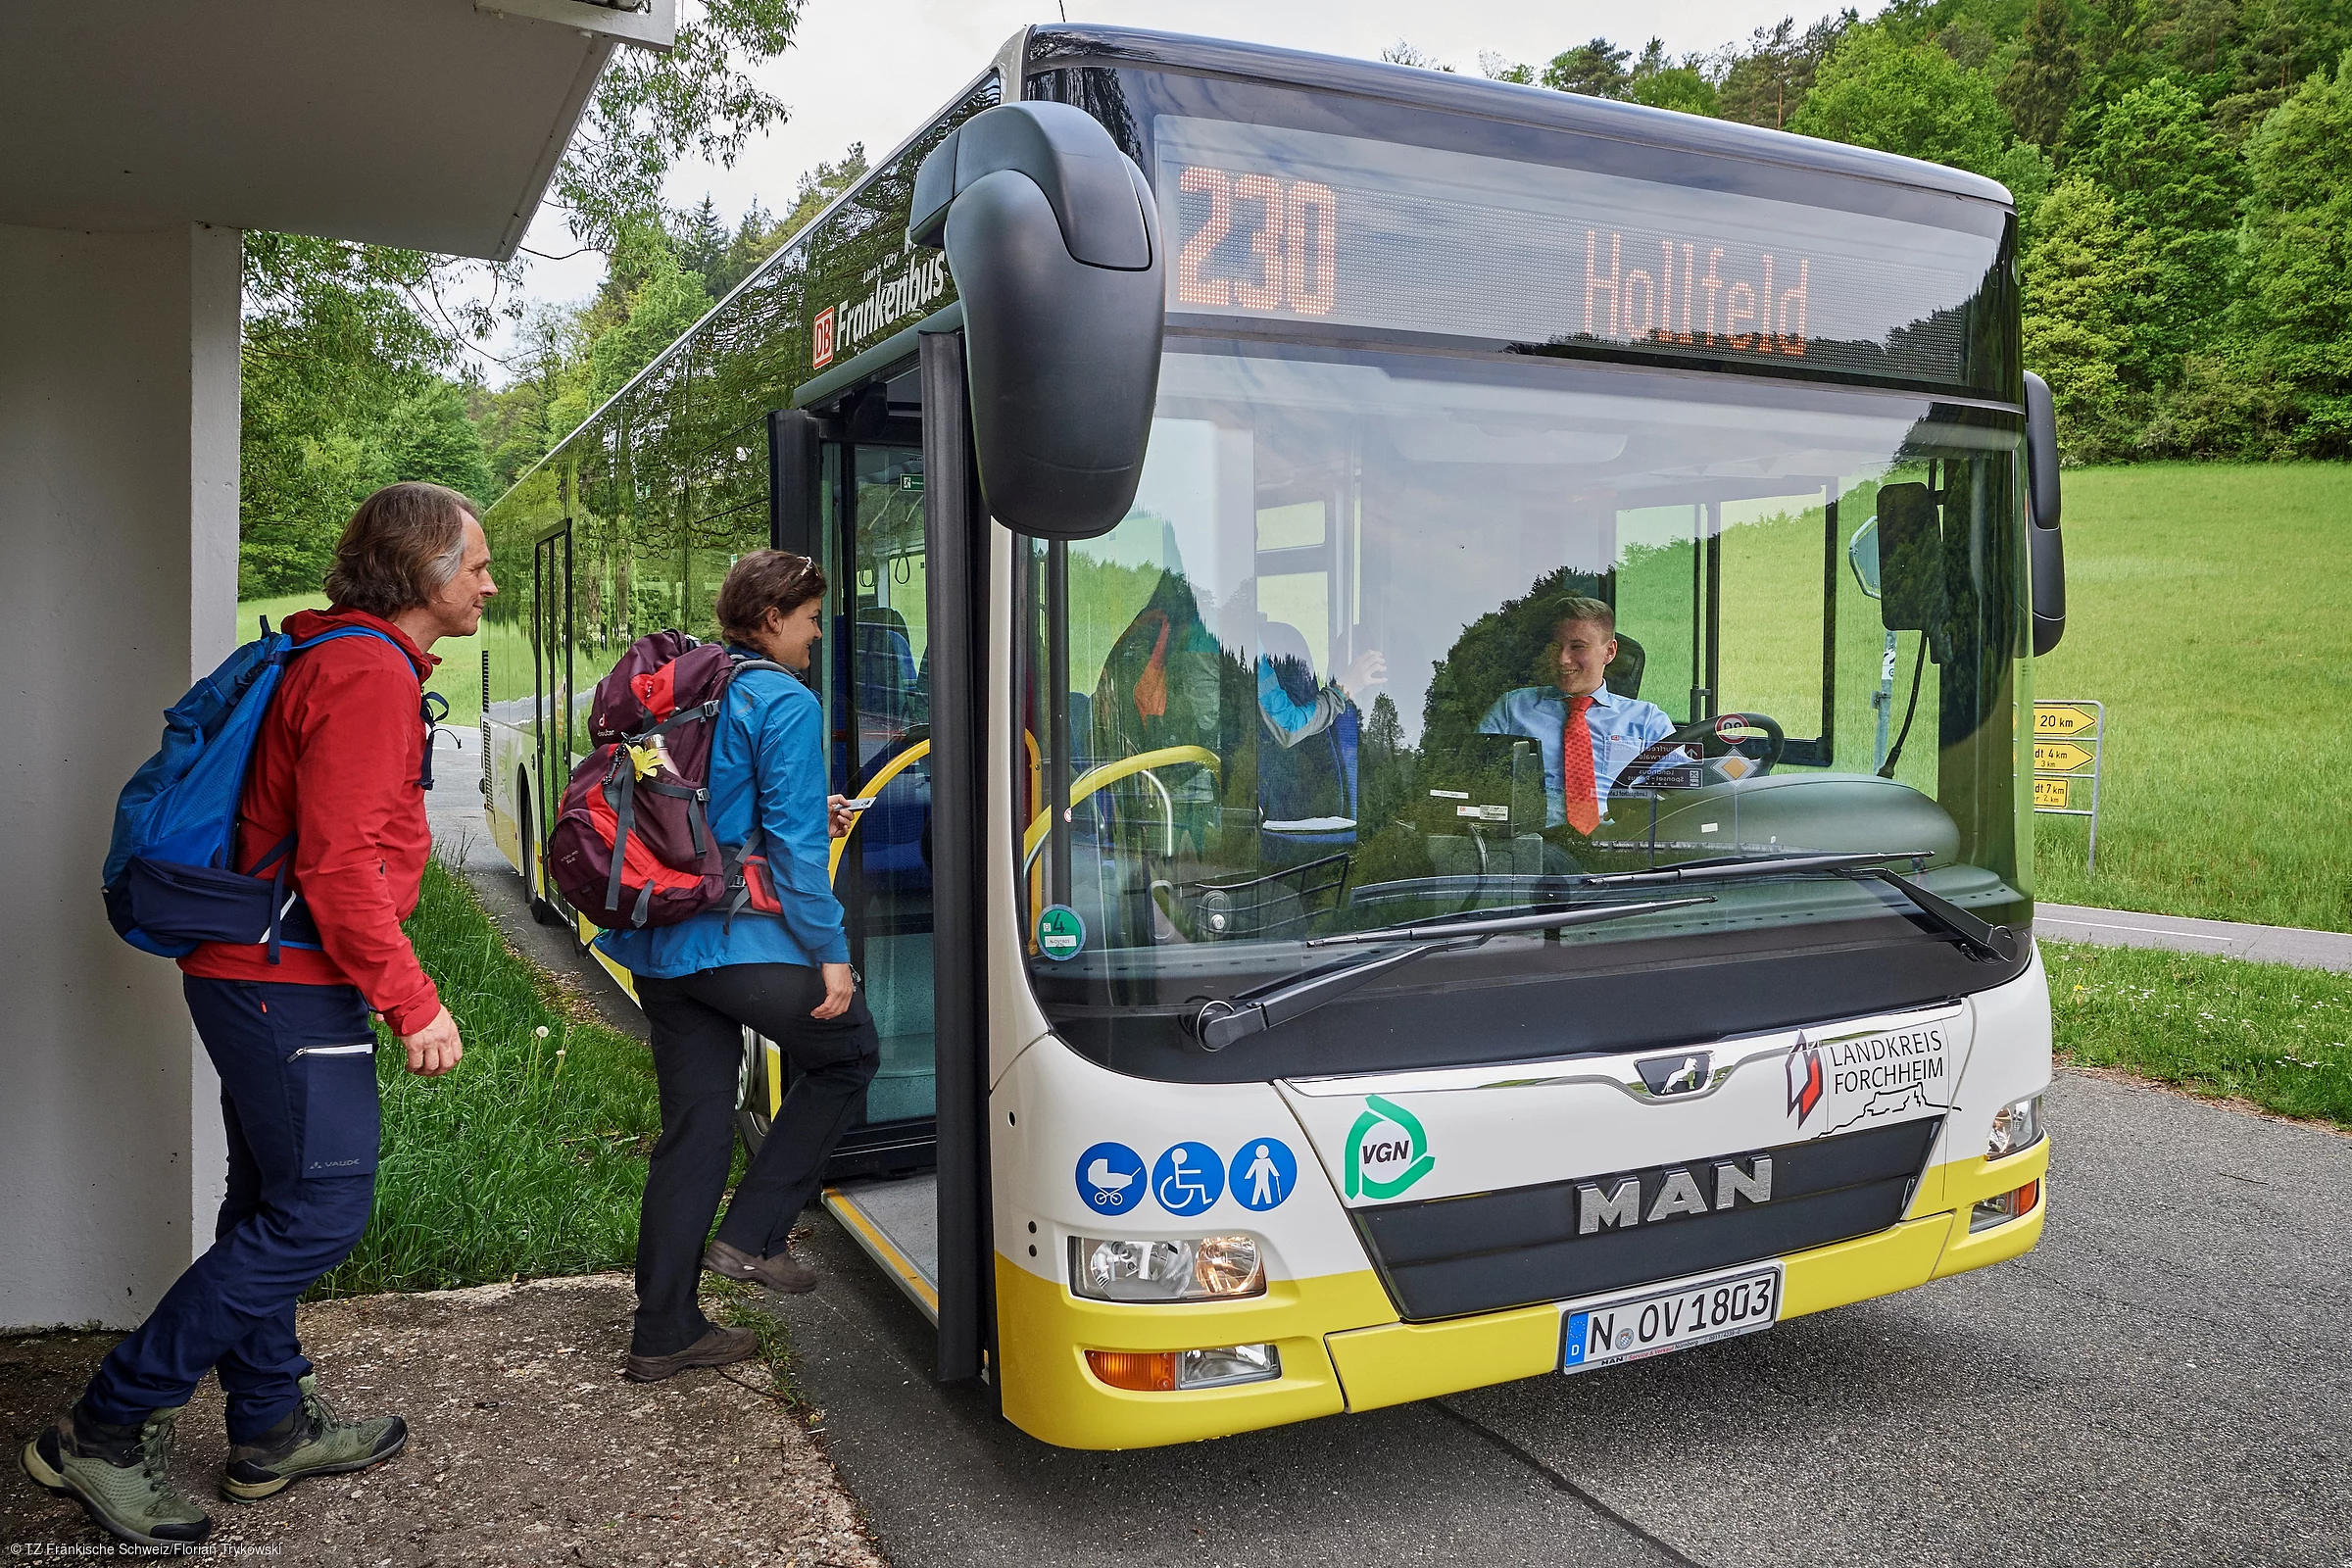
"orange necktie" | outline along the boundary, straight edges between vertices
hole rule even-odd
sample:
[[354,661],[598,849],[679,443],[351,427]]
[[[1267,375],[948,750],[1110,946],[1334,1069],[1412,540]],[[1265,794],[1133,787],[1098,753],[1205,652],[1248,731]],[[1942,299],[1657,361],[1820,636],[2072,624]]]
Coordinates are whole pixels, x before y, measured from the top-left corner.
[[1566,822],[1588,837],[1596,827],[1600,819],[1594,771],[1592,737],[1584,716],[1594,701],[1590,695],[1569,696],[1561,742],[1563,797]]

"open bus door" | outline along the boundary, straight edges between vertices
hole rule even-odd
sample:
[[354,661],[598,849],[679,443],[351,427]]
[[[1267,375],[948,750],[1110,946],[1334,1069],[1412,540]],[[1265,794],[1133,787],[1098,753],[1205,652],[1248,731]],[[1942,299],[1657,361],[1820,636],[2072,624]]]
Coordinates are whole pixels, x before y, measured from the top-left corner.
[[554,821],[555,808],[572,767],[572,648],[571,627],[572,541],[568,519],[535,543],[530,622],[534,679],[533,737],[527,783],[517,803],[526,892],[535,919],[553,919],[541,852]]
[[[988,1321],[982,1010],[977,970],[979,884],[978,713],[984,625],[975,586],[985,578],[985,536],[972,498],[957,337],[924,336],[918,364],[898,366],[817,409],[770,415],[772,543],[818,560],[828,585],[818,661],[833,791],[876,800],[837,848],[833,873],[853,958],[880,1036],[882,1063],[826,1169],[825,1205],[939,1328],[939,1377],[967,1378],[984,1370]],[[790,1067],[770,1041],[748,1038],[742,1127],[756,1148],[790,1086]]]

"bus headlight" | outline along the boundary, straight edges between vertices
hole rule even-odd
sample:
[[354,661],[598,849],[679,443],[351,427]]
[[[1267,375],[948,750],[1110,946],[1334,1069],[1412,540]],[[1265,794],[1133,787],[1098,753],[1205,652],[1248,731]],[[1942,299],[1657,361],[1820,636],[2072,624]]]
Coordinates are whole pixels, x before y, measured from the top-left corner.
[[1071,1238],[1071,1290],[1079,1296],[1110,1301],[1168,1302],[1238,1298],[1263,1295],[1267,1281],[1256,1237],[1236,1234],[1171,1241],[1104,1240],[1081,1237]]
[[1108,1386],[1136,1392],[1168,1392],[1225,1387],[1279,1379],[1282,1374],[1278,1348],[1271,1343],[1262,1343],[1170,1352],[1129,1352],[1089,1349],[1086,1353],[1091,1371]]
[[1986,1158],[1996,1159],[2018,1152],[2032,1146],[2043,1136],[2040,1114],[2041,1096],[2037,1094],[2009,1103],[1996,1112],[1989,1132]]

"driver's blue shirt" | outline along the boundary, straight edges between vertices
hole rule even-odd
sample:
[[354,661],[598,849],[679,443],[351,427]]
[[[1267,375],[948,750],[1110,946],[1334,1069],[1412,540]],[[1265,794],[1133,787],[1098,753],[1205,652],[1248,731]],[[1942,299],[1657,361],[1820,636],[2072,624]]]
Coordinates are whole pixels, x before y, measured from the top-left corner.
[[[1481,733],[1526,737],[1537,741],[1542,756],[1548,826],[1565,824],[1561,744],[1567,711],[1567,696],[1555,686],[1515,688],[1496,700],[1480,722]],[[1664,710],[1647,701],[1614,695],[1604,688],[1594,693],[1584,716],[1592,736],[1597,801],[1606,802],[1611,796],[1610,781],[1645,748],[1672,733],[1676,726]],[[1681,760],[1668,758],[1652,766],[1661,766]]]

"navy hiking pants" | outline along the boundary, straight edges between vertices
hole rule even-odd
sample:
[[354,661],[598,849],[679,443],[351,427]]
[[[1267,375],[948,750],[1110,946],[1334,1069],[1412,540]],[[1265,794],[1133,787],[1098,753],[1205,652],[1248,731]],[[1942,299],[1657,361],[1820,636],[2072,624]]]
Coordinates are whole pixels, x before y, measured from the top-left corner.
[[350,1253],[366,1227],[372,1197],[380,1127],[372,1030],[357,988],[188,977],[183,986],[198,1030],[220,1079],[229,1174],[213,1246],[181,1275],[140,1328],[108,1354],[84,1396],[85,1407],[98,1421],[135,1425],[154,1409],[184,1404],[206,1372],[217,1369],[225,1396],[229,1442],[252,1442],[299,1403],[297,1380],[312,1370],[296,1336],[295,1307],[304,1291]]

